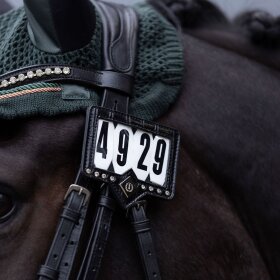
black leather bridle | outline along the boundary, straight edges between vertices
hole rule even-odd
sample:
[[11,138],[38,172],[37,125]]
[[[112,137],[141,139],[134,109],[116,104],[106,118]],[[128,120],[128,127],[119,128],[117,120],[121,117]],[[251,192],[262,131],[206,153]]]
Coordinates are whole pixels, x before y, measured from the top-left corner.
[[[45,262],[41,267],[38,273],[39,280],[56,279],[65,279],[92,280],[97,279],[98,273],[108,237],[115,206],[115,200],[112,196],[108,185],[95,183],[85,173],[91,174],[91,170],[84,170],[80,169],[75,184],[71,185],[66,193],[64,205],[57,230]],[[97,86],[104,89],[101,107],[124,113],[128,113],[129,98],[132,93],[137,46],[138,17],[133,9],[119,5],[98,2],[96,6],[101,16],[103,24],[103,71],[96,72],[70,67],[70,73],[66,80],[76,81]],[[137,241],[146,279],[161,279],[155,250],[152,238],[150,224],[145,211],[145,201],[137,201],[128,210],[130,220],[137,237]],[[96,213],[93,220],[89,215],[89,211],[92,207],[93,196],[100,187],[98,197]],[[86,131],[89,127],[92,109],[89,109],[87,118]],[[59,80],[58,78],[49,76],[49,81]],[[83,150],[83,158],[90,151]],[[122,38],[115,44],[117,37]],[[86,229],[88,223],[90,228]],[[65,76],[60,79],[65,80]]]

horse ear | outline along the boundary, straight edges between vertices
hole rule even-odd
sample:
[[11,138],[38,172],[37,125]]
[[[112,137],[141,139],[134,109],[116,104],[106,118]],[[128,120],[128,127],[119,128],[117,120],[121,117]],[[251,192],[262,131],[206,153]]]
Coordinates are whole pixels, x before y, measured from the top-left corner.
[[89,43],[92,37],[95,27],[95,12],[93,6],[89,0],[24,0],[25,9],[28,20],[28,30],[30,38],[35,46],[41,50],[52,53],[60,53],[78,49]]

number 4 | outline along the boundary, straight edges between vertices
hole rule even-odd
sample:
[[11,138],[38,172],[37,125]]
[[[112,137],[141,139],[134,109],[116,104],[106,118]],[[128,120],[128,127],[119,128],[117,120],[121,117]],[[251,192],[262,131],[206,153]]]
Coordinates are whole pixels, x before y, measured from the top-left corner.
[[113,158],[114,131],[114,127],[113,123],[103,120],[99,120],[98,123],[96,146],[94,162],[96,168],[99,168],[103,170],[108,170]]
[[105,159],[106,159],[108,148],[108,133],[109,123],[107,122],[103,122],[102,125],[99,136],[97,146],[97,152],[102,154],[102,158]]

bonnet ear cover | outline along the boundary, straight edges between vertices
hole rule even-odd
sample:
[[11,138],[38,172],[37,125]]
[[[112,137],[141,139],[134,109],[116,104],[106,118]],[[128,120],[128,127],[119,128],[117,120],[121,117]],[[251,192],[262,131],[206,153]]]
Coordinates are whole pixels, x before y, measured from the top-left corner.
[[31,40],[35,46],[41,50],[51,53],[67,52],[68,51],[79,49],[89,43],[93,34],[95,26],[95,19],[94,8],[89,0],[40,0],[24,0],[25,11],[28,19],[28,32]]
[[[52,54],[38,49],[31,41],[26,27],[28,23],[24,8],[21,8],[0,16],[0,76],[0,113],[0,118],[11,119],[19,117],[42,116],[52,116],[60,114],[84,111],[90,106],[99,104],[99,91],[92,87],[81,87],[82,94],[76,96],[77,86],[71,90],[71,84],[60,83],[58,84],[41,82],[37,83],[31,80],[37,73],[19,73],[13,77],[6,78],[8,73],[31,65],[49,65],[54,72],[57,65],[66,65],[91,70],[102,70],[102,24],[98,12],[94,10],[96,20],[93,34],[89,43],[80,49],[63,53]],[[144,3],[133,6],[137,13],[140,20],[135,82],[129,109],[131,115],[149,120],[156,119],[165,113],[176,100],[179,94],[184,71],[183,46],[175,28],[164,18],[148,4]],[[21,86],[20,79],[26,79],[29,84]]]

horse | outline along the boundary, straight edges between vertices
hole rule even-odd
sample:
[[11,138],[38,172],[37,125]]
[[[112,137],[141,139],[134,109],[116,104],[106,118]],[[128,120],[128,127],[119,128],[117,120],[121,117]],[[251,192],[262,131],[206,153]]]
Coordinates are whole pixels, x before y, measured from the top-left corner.
[[[157,122],[179,129],[181,133],[181,148],[178,169],[176,197],[171,202],[149,200],[148,207],[163,279],[261,279],[279,279],[279,249],[278,236],[279,200],[277,190],[280,173],[277,141],[280,137],[277,127],[280,116],[278,108],[280,100],[277,90],[280,86],[279,73],[279,49],[268,50],[257,46],[235,29],[223,28],[216,24],[207,29],[206,25],[193,30],[181,22],[184,31],[183,35],[185,74],[180,96],[164,116],[159,118]],[[21,280],[35,279],[40,264],[44,261],[54,235],[67,186],[71,184],[79,167],[82,148],[85,112],[50,117],[39,117],[10,120],[1,119],[0,150],[1,159],[0,168],[0,279]],[[143,279],[133,236],[123,211],[118,210],[114,220],[99,279]],[[183,19],[189,14],[179,0],[177,6],[169,1],[168,8]]]

